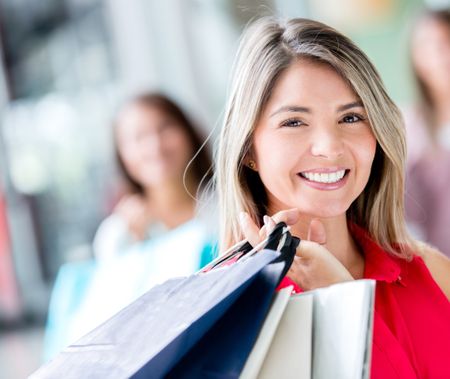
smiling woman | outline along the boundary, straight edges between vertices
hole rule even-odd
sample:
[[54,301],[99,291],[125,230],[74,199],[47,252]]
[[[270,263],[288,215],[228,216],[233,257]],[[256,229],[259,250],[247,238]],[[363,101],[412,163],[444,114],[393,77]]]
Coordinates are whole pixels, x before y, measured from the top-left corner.
[[[371,378],[450,377],[450,367],[444,364],[449,353],[450,327],[450,261],[439,253],[411,238],[406,231],[403,201],[404,167],[406,149],[403,123],[398,109],[387,94],[376,70],[362,51],[347,38],[328,26],[311,20],[295,19],[284,22],[265,17],[251,25],[243,35],[234,69],[234,76],[218,148],[216,177],[219,194],[222,221],[221,247],[226,248],[244,237],[254,246],[281,220],[290,225],[292,233],[302,239],[293,263],[281,286],[293,285],[296,292],[362,278],[377,280]],[[423,320],[427,320],[427,328],[423,328]]]

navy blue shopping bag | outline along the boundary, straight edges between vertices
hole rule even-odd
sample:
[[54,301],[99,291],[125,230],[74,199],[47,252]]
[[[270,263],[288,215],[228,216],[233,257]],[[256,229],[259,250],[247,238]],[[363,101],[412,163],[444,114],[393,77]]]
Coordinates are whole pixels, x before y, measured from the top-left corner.
[[206,334],[182,359],[165,377],[172,379],[193,378],[215,379],[238,378],[243,368],[270,306],[274,291],[279,281],[279,276],[283,268],[281,263],[274,263],[264,267],[242,294]]
[[[64,350],[51,361],[33,374],[30,378],[164,378],[237,378],[250,352],[271,302],[276,287],[288,268],[289,259],[279,259],[284,255],[272,250],[264,250],[251,256],[246,256],[230,266],[216,268],[206,273],[199,273],[186,278],[172,279],[152,289],[109,320]],[[292,244],[290,251],[296,254]],[[279,237],[283,234],[277,228]]]

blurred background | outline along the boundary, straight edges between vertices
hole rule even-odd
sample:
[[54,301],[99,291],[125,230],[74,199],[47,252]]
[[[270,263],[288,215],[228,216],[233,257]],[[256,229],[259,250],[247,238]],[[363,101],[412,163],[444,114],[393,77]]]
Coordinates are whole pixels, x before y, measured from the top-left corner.
[[448,7],[450,1],[392,0],[164,0],[0,0],[0,355],[0,378],[24,378],[41,364],[43,333],[51,288],[59,267],[66,262],[86,259],[92,255],[91,243],[99,223],[111,210],[117,200],[117,170],[114,163],[111,129],[111,121],[118,104],[132,94],[145,90],[162,90],[181,104],[208,134],[219,122],[224,104],[231,65],[242,29],[248,21],[258,15],[275,14],[290,17],[307,17],[326,22],[353,38],[378,67],[390,94],[399,105],[408,105],[415,100],[415,89],[409,64],[408,41],[409,28],[417,12],[425,6]]

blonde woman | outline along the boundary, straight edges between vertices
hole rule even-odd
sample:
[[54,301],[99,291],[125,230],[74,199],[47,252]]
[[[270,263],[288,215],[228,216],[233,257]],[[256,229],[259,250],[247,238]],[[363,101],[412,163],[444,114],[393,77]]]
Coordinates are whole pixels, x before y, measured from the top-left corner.
[[294,284],[296,292],[361,278],[371,278],[377,280],[372,368],[372,378],[437,378],[450,377],[450,366],[447,361],[450,351],[450,261],[440,253],[410,238],[405,227],[403,203],[404,166],[406,152],[404,128],[398,109],[386,93],[378,73],[363,52],[348,39],[330,27],[314,21],[298,19],[283,22],[270,18],[263,18],[253,23],[244,33],[238,53],[217,155],[217,181],[222,219],[221,247],[226,248],[244,237],[254,245],[279,221],[286,221],[291,227],[292,233],[302,239],[295,260],[281,286]]

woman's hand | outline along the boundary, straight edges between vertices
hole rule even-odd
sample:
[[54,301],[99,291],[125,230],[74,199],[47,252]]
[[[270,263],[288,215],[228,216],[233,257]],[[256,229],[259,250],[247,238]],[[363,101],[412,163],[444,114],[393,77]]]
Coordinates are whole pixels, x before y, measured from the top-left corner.
[[297,249],[296,255],[287,275],[291,279],[299,285],[303,290],[311,290],[317,288],[324,287],[341,282],[353,280],[354,279],[350,273],[345,267],[326,247],[326,233],[323,224],[317,219],[313,219],[310,224],[308,234],[308,239],[301,241]]
[[143,196],[138,194],[124,196],[115,207],[114,213],[121,217],[127,224],[130,234],[137,240],[144,240],[146,237],[149,223],[148,208],[147,204]]
[[[317,219],[313,219],[310,223],[307,240],[301,240],[300,245],[298,246],[296,255],[287,275],[291,279],[299,285],[304,290],[310,290],[331,285],[336,283],[353,280],[352,276],[342,263],[326,248],[326,233],[323,224]],[[299,213],[297,209],[293,209],[279,212],[271,217],[264,215],[264,225],[260,230],[245,212],[241,214],[241,225],[244,234],[248,241],[254,246],[262,240],[268,235],[278,222],[284,221],[288,225],[294,225],[299,219]]]
[[240,217],[240,225],[242,229],[244,236],[247,240],[252,246],[256,246],[260,242],[265,239],[279,222],[284,222],[288,225],[292,225],[298,222],[299,218],[299,211],[295,208],[292,209],[281,211],[277,213],[271,217],[267,216],[268,215],[264,216],[264,224],[261,229],[255,223],[246,212],[241,212]]

